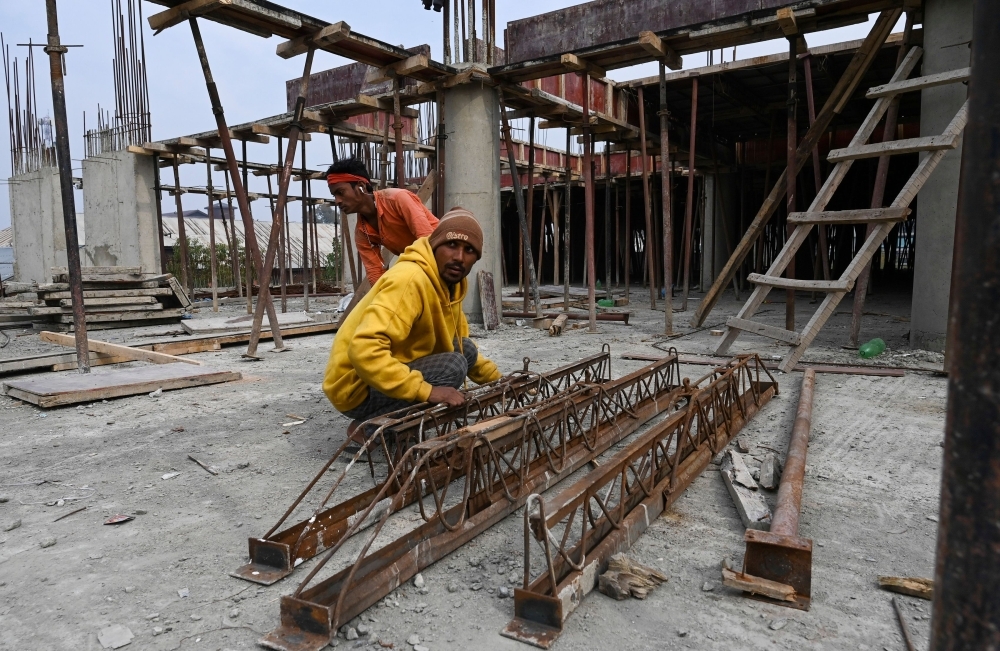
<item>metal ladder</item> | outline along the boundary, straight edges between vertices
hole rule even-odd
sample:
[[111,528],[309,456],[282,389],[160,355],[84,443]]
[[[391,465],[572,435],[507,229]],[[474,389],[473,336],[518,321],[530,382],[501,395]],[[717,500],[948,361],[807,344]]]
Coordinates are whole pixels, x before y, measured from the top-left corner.
[[[766,274],[749,274],[748,279],[756,287],[738,314],[728,319],[725,334],[715,353],[724,355],[742,332],[749,332],[788,343],[790,347],[778,367],[785,372],[792,370],[843,298],[853,287],[856,280],[897,222],[904,221],[912,210],[908,207],[945,154],[958,146],[967,118],[968,101],[963,104],[942,135],[865,144],[896,95],[932,87],[967,81],[971,70],[966,68],[906,80],[922,54],[922,49],[916,45],[910,49],[889,83],[869,89],[866,98],[878,99],[847,148],[831,151],[827,160],[836,164],[806,212],[792,212],[786,222],[795,227]],[[890,206],[885,208],[832,211],[824,210],[856,159],[929,151]],[[876,225],[839,279],[830,281],[789,279],[780,277],[816,224],[858,224],[862,223]],[[826,297],[800,333],[750,320],[772,288],[826,292]]]

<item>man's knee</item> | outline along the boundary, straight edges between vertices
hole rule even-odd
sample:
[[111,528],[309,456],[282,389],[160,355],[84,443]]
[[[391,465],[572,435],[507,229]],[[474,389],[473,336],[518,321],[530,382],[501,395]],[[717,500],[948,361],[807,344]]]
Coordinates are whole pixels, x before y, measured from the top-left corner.
[[462,351],[467,367],[467,371],[475,365],[478,359],[478,349],[475,343],[468,337],[462,339]]

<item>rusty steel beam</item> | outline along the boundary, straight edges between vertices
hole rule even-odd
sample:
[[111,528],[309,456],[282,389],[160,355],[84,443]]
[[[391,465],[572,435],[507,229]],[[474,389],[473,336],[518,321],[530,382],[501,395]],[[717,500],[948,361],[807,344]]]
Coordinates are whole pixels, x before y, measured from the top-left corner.
[[812,541],[798,536],[798,528],[815,386],[815,370],[805,369],[798,407],[777,497],[777,504],[768,532],[748,528],[745,533],[746,549],[743,574],[790,586],[795,591],[790,600],[776,599],[759,594],[752,595],[759,600],[809,611],[811,595]]
[[[281,626],[259,641],[266,647],[283,651],[315,651],[328,645],[341,624],[352,619],[419,572],[483,532],[524,505],[529,495],[544,490],[566,478],[676,401],[676,395],[682,391],[676,350],[669,357],[616,380],[600,384],[579,384],[564,396],[456,431],[450,435],[412,445],[386,482],[386,487],[399,483],[399,489],[352,563],[310,588],[313,577],[333,558],[343,561],[337,554],[347,537],[359,529],[388,491],[383,490],[312,570],[293,595],[281,599]],[[392,513],[416,490],[421,524],[375,551],[369,550]],[[453,506],[444,506],[449,494],[461,496]]]
[[[658,516],[667,509],[753,416],[778,392],[777,383],[756,354],[740,356],[692,384],[686,380],[683,390],[671,396],[670,415],[602,464],[557,494],[543,500],[539,495],[530,496],[525,510],[524,551],[524,583],[515,591],[514,618],[500,634],[547,650],[557,639],[570,615],[593,588],[611,556],[629,548]],[[543,550],[542,573],[531,578],[532,536]],[[531,510],[531,502],[539,504],[536,511]]]
[[[374,451],[381,450],[392,469],[411,446],[424,440],[445,436],[458,429],[555,396],[580,382],[600,382],[610,378],[610,353],[606,350],[543,374],[529,372],[527,358],[524,370],[465,392],[466,403],[457,407],[420,403],[367,421],[364,431],[370,431],[368,448]],[[232,572],[232,576],[265,585],[270,585],[291,573],[296,565],[324,551],[339,540],[352,518],[369,507],[374,496],[380,492],[384,478],[374,488],[331,505],[331,501],[346,474],[363,455],[346,453],[346,440],[278,521],[263,537],[253,537],[248,540],[250,562]],[[278,531],[306,498],[314,493],[318,484],[337,460],[346,461],[350,464],[339,476],[320,503],[305,519]],[[391,491],[383,500],[387,504],[395,494]],[[374,478],[375,466],[371,462],[369,466]]]
[[1000,400],[1000,349],[997,342],[997,307],[1000,303],[1000,150],[998,146],[1000,118],[1000,89],[995,80],[1000,66],[1000,23],[991,17],[995,8],[991,2],[976,0],[973,6],[971,57],[971,76],[968,89],[969,117],[963,147],[956,227],[948,341],[948,399],[945,432],[930,647],[932,651],[1000,648],[1000,565],[996,561],[1000,540],[1000,500]]

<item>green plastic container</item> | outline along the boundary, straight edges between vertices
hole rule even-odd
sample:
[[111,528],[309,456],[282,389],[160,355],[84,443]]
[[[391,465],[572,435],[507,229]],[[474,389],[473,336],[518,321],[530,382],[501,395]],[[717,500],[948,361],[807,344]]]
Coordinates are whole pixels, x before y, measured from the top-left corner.
[[597,301],[597,305],[601,307],[609,308],[615,306],[614,300],[606,299],[601,299]]
[[886,350],[886,343],[880,338],[876,338],[860,346],[859,351],[859,356],[864,359],[874,358]]

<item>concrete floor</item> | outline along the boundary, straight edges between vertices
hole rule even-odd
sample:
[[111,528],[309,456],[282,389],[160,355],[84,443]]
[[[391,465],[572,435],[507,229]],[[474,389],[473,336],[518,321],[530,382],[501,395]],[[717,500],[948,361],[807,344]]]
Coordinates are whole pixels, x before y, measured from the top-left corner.
[[[310,563],[282,582],[262,588],[227,575],[246,560],[246,537],[263,534],[342,442],[347,420],[331,408],[319,388],[332,336],[290,339],[292,351],[253,363],[240,360],[240,346],[194,356],[208,364],[244,373],[240,382],[44,411],[0,396],[0,492],[0,530],[20,520],[20,527],[0,533],[0,649],[101,649],[96,633],[113,623],[127,626],[135,636],[129,649],[247,649],[278,624],[278,598],[292,591]],[[820,374],[818,380],[800,534],[814,540],[813,602],[809,613],[763,604],[720,585],[720,561],[741,562],[743,526],[713,465],[633,547],[632,556],[670,576],[647,600],[617,601],[592,593],[572,617],[555,649],[904,649],[888,594],[877,587],[877,575],[932,576],[947,380],[924,370],[898,378]],[[416,633],[428,649],[528,649],[497,634],[513,615],[513,600],[499,598],[495,588],[520,581],[523,519],[518,512],[424,573],[426,595],[407,585],[367,611],[359,620],[374,631],[370,640],[336,642],[340,648],[380,648],[378,641],[409,650],[406,640]],[[575,328],[556,340],[541,331],[509,325],[479,338],[480,348],[506,371],[520,368],[523,355],[530,354],[535,370],[548,369],[611,345],[613,374],[618,377],[644,364],[620,359],[622,352],[655,354],[654,342],[690,353],[707,353],[718,340],[707,329],[665,343],[661,335],[663,313],[633,304],[631,325],[603,324],[597,336]],[[871,363],[940,369],[941,355],[905,349],[909,296],[883,296],[870,301],[862,340],[881,335],[891,350]],[[777,375],[781,392],[743,431],[761,457],[764,445],[784,450],[793,421],[801,373]],[[850,315],[838,313],[806,356],[806,360],[857,361],[856,353],[841,349]],[[928,638],[929,602],[900,597],[919,646]],[[0,358],[47,350],[36,336],[13,336]],[[784,354],[784,347],[745,335],[732,352],[756,350],[767,356]],[[730,293],[707,321],[716,324],[740,307]],[[784,305],[771,304],[761,319],[782,326]],[[222,470],[213,477],[186,458],[189,453]],[[414,525],[413,513],[394,515],[396,533]],[[107,330],[92,336],[118,342],[134,334]],[[135,521],[104,527],[105,518],[134,513]],[[800,324],[814,305],[799,297]],[[290,414],[309,417],[305,424],[289,427]],[[707,367],[684,366],[685,375],[700,376]],[[82,506],[88,509],[54,523],[56,518]],[[685,326],[690,313],[674,315]]]

